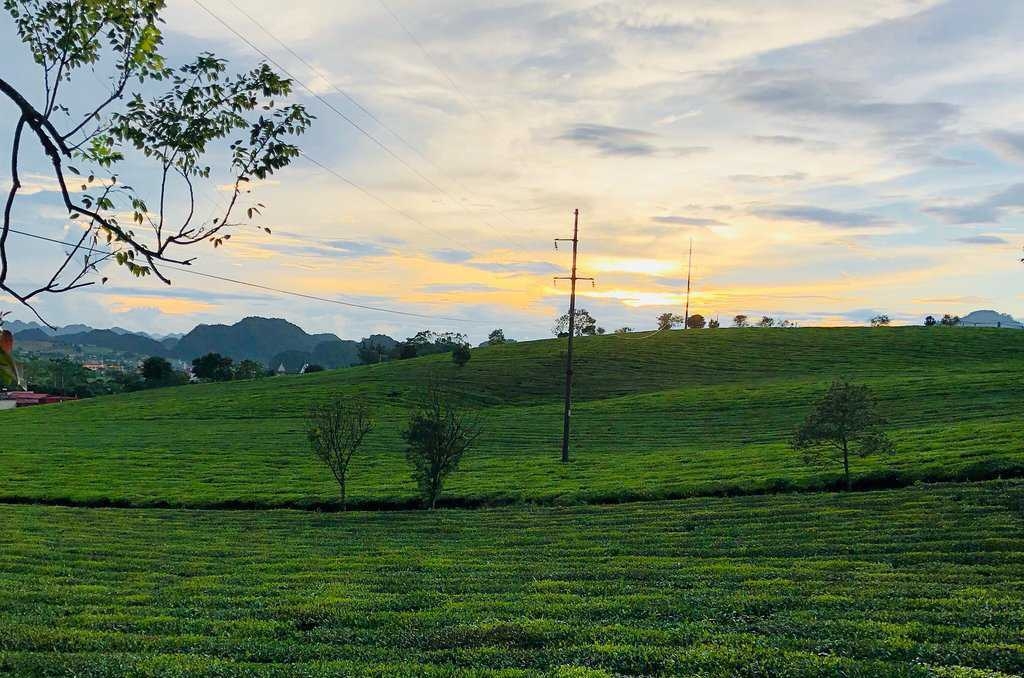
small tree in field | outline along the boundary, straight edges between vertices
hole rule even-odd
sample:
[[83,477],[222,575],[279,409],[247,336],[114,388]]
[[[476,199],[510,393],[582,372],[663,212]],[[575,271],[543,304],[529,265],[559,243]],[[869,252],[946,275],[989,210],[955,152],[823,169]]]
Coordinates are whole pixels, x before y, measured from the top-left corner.
[[734,316],[733,321],[734,327],[741,328],[749,327],[750,325],[749,317],[744,314],[739,314]]
[[504,334],[503,329],[499,328],[492,331],[488,336],[487,345],[502,345],[508,342]]
[[402,434],[407,444],[406,457],[412,467],[412,474],[425,504],[430,510],[434,509],[447,477],[456,470],[464,454],[472,445],[481,433],[481,428],[477,421],[469,418],[436,384],[430,384],[427,389],[423,402],[411,416],[408,427]]
[[470,361],[471,357],[471,348],[466,344],[457,344],[452,351],[452,357],[453,361],[458,367],[462,367]]
[[339,485],[342,509],[347,510],[347,483],[350,461],[374,426],[369,407],[365,400],[360,398],[347,400],[340,398],[336,398],[331,401],[312,407],[307,418],[307,434],[314,454],[329,467]]
[[872,317],[870,320],[871,327],[885,327],[891,325],[891,321],[890,316],[883,314]]
[[663,313],[657,317],[658,329],[660,331],[670,330],[677,325],[683,323],[683,318],[679,315],[671,313]]
[[844,380],[833,382],[828,391],[797,431],[791,446],[796,450],[803,452],[805,460],[809,462],[815,459],[841,462],[843,467],[845,487],[851,489],[850,462],[851,454],[861,457],[877,454],[888,454],[894,451],[894,446],[880,427],[886,422],[876,413],[870,393],[866,386],[852,384]]
[[706,325],[706,319],[700,314],[692,314],[686,320],[686,327],[690,329],[703,329]]

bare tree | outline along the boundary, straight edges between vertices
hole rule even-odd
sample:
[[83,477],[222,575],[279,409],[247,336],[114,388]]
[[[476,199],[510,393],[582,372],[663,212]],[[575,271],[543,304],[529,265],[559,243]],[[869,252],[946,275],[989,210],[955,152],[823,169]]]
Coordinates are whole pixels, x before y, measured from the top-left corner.
[[375,425],[368,404],[363,398],[345,399],[338,397],[329,401],[312,407],[307,418],[307,434],[314,454],[329,467],[339,485],[342,509],[347,510],[347,484],[349,468],[352,458]]
[[[228,76],[226,61],[207,52],[176,68],[169,68],[160,52],[163,0],[3,0],[17,32],[41,70],[42,99],[37,102],[0,77],[0,92],[16,109],[17,119],[11,137],[10,180],[0,228],[0,289],[38,315],[33,305],[38,295],[62,293],[95,284],[100,265],[112,260],[137,276],[154,275],[169,285],[170,279],[159,269],[162,263],[188,265],[193,261],[175,253],[178,248],[208,241],[216,248],[230,239],[232,227],[250,223],[264,205],[248,201],[250,179],[262,179],[290,163],[300,152],[288,139],[305,131],[312,120],[301,104],[275,106],[274,100],[288,97],[293,85],[264,64],[237,76]],[[70,243],[48,281],[33,289],[16,289],[11,282],[12,261],[8,249],[17,198],[22,187],[19,164],[24,145],[32,139],[47,157],[62,205],[81,232]],[[212,219],[196,218],[195,182],[211,177],[207,156],[222,141],[229,153],[227,205]],[[120,180],[117,170],[128,148],[155,164],[157,187],[151,191],[152,209],[143,194]],[[97,75],[107,68],[110,89],[90,102],[79,91],[69,94],[67,85],[84,72]],[[167,91],[152,98],[128,91],[130,82],[166,81]]]
[[412,467],[412,473],[424,502],[430,510],[434,509],[447,477],[456,470],[463,456],[483,431],[478,420],[467,415],[449,394],[432,381],[428,386],[421,403],[411,416],[408,427],[402,434],[407,444],[406,456]]

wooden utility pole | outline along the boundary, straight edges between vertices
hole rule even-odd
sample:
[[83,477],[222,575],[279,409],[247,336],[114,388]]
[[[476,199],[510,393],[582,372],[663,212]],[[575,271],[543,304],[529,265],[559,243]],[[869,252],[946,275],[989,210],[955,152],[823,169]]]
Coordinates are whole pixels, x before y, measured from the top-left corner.
[[573,238],[555,238],[555,246],[557,250],[557,242],[572,241],[572,262],[571,275],[555,277],[554,281],[569,279],[571,284],[570,301],[568,317],[568,346],[567,350],[564,398],[563,433],[561,455],[561,460],[564,464],[569,461],[569,441],[572,395],[573,373],[573,346],[575,327],[576,281],[581,280],[589,280],[593,282],[594,278],[581,278],[577,276],[578,233],[579,225],[579,210],[575,209],[574,216]]
[[689,309],[691,286],[692,262],[692,238],[691,236],[689,243],[688,267],[687,280],[687,287],[685,300],[684,321],[684,330],[688,329]]

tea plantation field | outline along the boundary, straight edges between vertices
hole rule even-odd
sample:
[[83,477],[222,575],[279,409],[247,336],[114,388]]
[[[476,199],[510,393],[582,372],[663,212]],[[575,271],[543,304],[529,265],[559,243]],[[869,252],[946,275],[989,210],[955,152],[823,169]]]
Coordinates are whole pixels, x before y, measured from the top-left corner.
[[997,678],[1024,673],[1024,482],[1010,481],[910,488],[883,492],[695,499],[607,506],[326,514],[298,511],[194,511],[0,506],[0,671],[22,676],[736,676],[811,676]]
[[310,404],[334,394],[364,393],[377,405],[379,425],[353,464],[350,499],[365,508],[412,505],[415,493],[406,468],[399,432],[420,388],[431,377],[445,379],[468,406],[480,411],[486,434],[448,487],[448,505],[599,502],[835,487],[839,469],[806,466],[786,445],[793,429],[833,378],[847,376],[872,386],[899,450],[893,457],[858,461],[853,468],[861,487],[894,486],[919,480],[959,480],[1024,476],[1024,376],[1024,331],[906,327],[877,329],[728,330],[593,337],[579,342],[572,465],[558,463],[561,428],[560,377],[564,341],[552,340],[476,349],[469,364],[460,369],[441,356],[315,374],[222,384],[193,385],[0,414],[3,436],[0,500],[16,502],[157,507],[330,507],[336,492],[331,476],[310,456],[303,433],[303,416]]

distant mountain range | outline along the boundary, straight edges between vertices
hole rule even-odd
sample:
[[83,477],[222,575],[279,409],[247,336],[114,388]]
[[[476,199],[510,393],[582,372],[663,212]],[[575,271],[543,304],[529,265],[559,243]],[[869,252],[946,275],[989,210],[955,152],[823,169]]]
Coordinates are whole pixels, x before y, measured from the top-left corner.
[[92,346],[140,356],[154,355],[187,361],[210,352],[219,353],[237,360],[254,360],[275,368],[283,363],[288,371],[297,371],[304,364],[319,364],[326,368],[346,367],[359,362],[358,353],[360,345],[365,342],[372,342],[389,351],[397,342],[387,335],[374,335],[359,341],[341,339],[333,334],[310,334],[286,320],[257,317],[248,317],[232,325],[199,325],[186,334],[162,336],[130,332],[120,328],[96,329],[83,325],[74,325],[52,330],[33,322],[10,321],[4,326],[15,334],[16,342],[44,342],[66,346]]
[[[4,328],[16,334],[26,331],[35,329],[47,336],[63,336],[75,334],[80,334],[92,331],[95,328],[82,324],[74,324],[58,328],[55,330],[34,321],[27,322],[12,320],[5,323]],[[177,333],[162,335],[143,332],[135,332],[119,327],[112,327],[108,331],[121,335],[133,334],[147,337],[158,341],[169,338],[181,338],[183,334]]]

